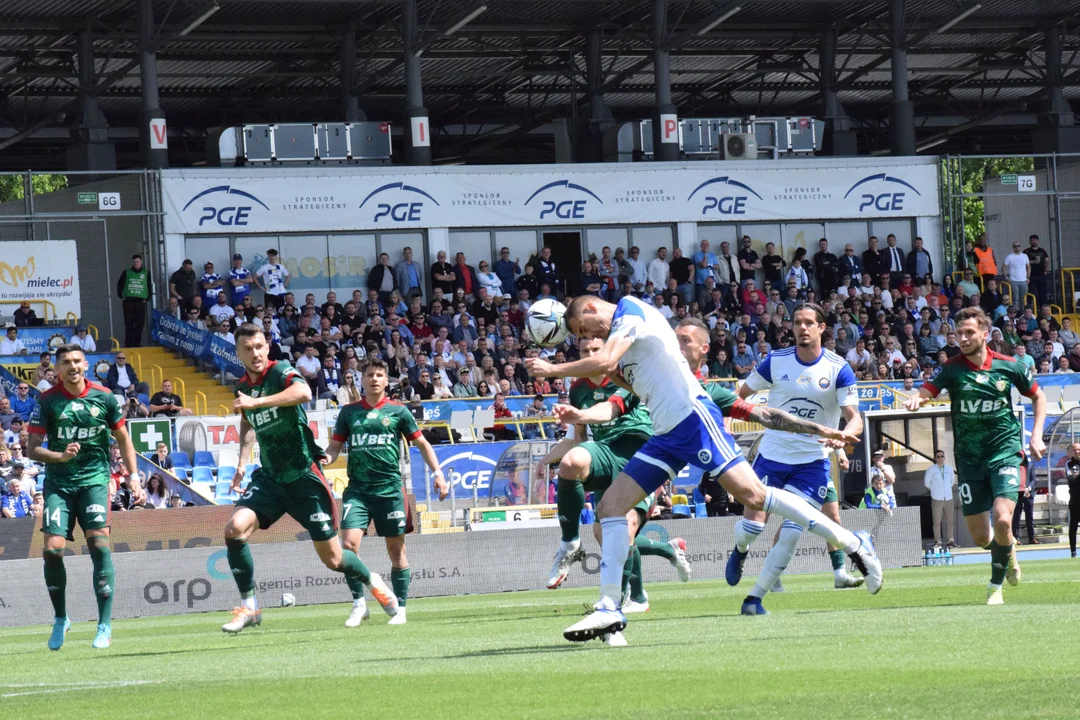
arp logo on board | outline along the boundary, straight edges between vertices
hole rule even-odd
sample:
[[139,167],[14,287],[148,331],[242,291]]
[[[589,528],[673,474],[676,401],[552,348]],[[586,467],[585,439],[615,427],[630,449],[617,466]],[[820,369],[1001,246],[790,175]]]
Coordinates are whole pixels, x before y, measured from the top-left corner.
[[412,223],[421,222],[426,198],[437,206],[441,205],[434,197],[418,187],[399,182],[384,185],[370,192],[358,208],[362,209],[377,196],[381,196],[372,205],[374,209],[373,222]]
[[858,190],[859,207],[857,211],[861,213],[869,211],[884,212],[903,211],[905,199],[908,190],[921,197],[921,193],[912,185],[902,179],[888,175],[884,172],[865,177],[857,182],[845,193],[844,198],[847,199]]
[[751,195],[760,200],[764,200],[753,188],[728,176],[722,176],[713,178],[702,183],[688,196],[687,201],[692,201],[697,194],[707,188],[709,194],[703,193],[700,199],[701,205],[701,215],[716,214],[726,216],[738,216],[746,214],[746,207]]
[[[563,179],[546,184],[539,188],[525,201],[524,205],[528,206],[534,199],[543,194],[548,194],[540,203],[539,219],[582,220],[586,219],[590,198],[603,205],[601,198],[589,189],[579,184]],[[560,189],[564,192],[556,192]]]
[[196,201],[216,195],[237,196],[203,200],[198,225],[203,226],[206,222],[226,227],[247,226],[251,213],[256,207],[251,202],[255,203],[268,211],[268,206],[252,194],[228,185],[222,185],[207,189],[197,194],[184,206],[183,211],[187,211]]

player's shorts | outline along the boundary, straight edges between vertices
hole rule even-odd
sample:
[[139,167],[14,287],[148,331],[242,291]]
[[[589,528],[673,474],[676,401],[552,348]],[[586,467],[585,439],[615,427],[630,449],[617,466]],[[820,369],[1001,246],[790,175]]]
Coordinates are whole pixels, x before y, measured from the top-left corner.
[[964,517],[991,511],[996,497],[1004,497],[1016,503],[1019,496],[1022,459],[1018,456],[1014,459],[1009,459],[995,463],[990,466],[975,467],[957,466],[958,489]]
[[830,479],[828,486],[826,495],[824,500],[822,504],[834,503],[838,503],[838,494],[834,484]]
[[[638,514],[638,525],[635,537],[641,533],[656,503],[656,497],[655,493],[651,493],[632,508]],[[606,488],[594,491],[594,506],[599,504],[606,489]]]
[[589,441],[582,443],[578,446],[590,455],[590,472],[583,485],[586,492],[601,492],[609,487],[614,480],[623,470],[636,453],[646,444],[648,437],[641,435],[629,435],[617,436],[611,440]]
[[723,419],[720,409],[708,397],[699,397],[693,401],[693,411],[670,431],[662,435],[653,435],[623,469],[649,495],[667,481],[675,478],[679,471],[688,463],[716,477],[722,475],[731,467],[745,460],[735,440],[724,430]]
[[344,530],[366,530],[370,522],[374,521],[376,531],[379,537],[394,537],[406,534],[407,514],[404,495],[398,494],[393,497],[374,496],[347,489],[343,494],[340,526]]
[[42,533],[67,537],[67,541],[74,541],[74,529],[77,521],[84,534],[88,531],[108,528],[110,520],[111,509],[108,484],[68,488],[62,486],[54,487],[47,480],[43,492],[44,516],[42,522]]
[[[788,464],[768,459],[759,453],[755,459],[753,466],[755,473],[769,487],[786,490],[798,495],[818,509],[827,501],[831,484],[829,461],[824,458],[813,462],[797,464]],[[834,500],[836,495],[833,489]]]
[[306,529],[313,541],[325,541],[337,535],[338,523],[332,490],[318,467],[313,465],[307,477],[287,484],[278,483],[268,478],[261,467],[254,472],[247,490],[235,504],[253,510],[258,518],[260,529],[267,529],[286,513]]

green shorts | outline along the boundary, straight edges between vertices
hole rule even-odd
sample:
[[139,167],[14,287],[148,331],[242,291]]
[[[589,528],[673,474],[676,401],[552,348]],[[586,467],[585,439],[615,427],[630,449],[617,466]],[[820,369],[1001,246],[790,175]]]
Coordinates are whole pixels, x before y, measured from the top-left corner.
[[405,499],[401,494],[390,497],[373,496],[347,489],[342,498],[342,510],[340,526],[344,530],[359,529],[365,531],[371,521],[374,521],[376,531],[379,537],[396,537],[406,533],[407,517]]
[[827,487],[827,492],[822,504],[834,503],[838,502],[838,495],[834,483],[830,480]]
[[283,515],[287,513],[306,529],[313,541],[325,541],[337,535],[338,524],[333,494],[324,477],[313,469],[306,478],[287,484],[278,483],[267,478],[260,467],[253,473],[250,485],[235,505],[249,508],[256,513],[261,529],[269,528]]
[[[633,508],[637,513],[639,522],[635,537],[641,533],[649,517],[656,500],[655,492],[646,497]],[[594,491],[594,506],[599,504],[606,489],[600,490]]]
[[586,492],[601,492],[607,489],[633,456],[644,446],[648,438],[640,435],[624,435],[608,441],[587,441],[578,445],[590,455],[590,474],[583,484]]
[[958,488],[964,517],[991,511],[995,498],[1004,497],[1016,503],[1019,494],[1022,459],[1018,456],[1014,459],[1009,459],[995,463],[991,466],[973,467],[957,467]]
[[70,541],[74,541],[73,532],[77,521],[84,534],[88,531],[107,528],[109,524],[111,509],[108,484],[67,488],[62,486],[54,488],[46,481],[43,494],[44,514],[42,525],[42,533],[66,537]]

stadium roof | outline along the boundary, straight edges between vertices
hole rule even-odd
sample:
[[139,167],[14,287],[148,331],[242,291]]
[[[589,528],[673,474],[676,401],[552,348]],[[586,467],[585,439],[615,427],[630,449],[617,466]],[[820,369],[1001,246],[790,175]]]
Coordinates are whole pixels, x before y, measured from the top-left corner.
[[[650,0],[419,0],[424,96],[435,129],[435,161],[552,160],[550,121],[581,113],[585,88],[585,36],[600,31],[607,103],[619,121],[649,117],[654,100]],[[161,104],[170,126],[170,161],[175,167],[202,161],[207,129],[251,122],[342,120],[339,47],[343,29],[355,22],[357,73],[361,106],[369,119],[401,123],[405,102],[400,0],[216,0],[220,7],[184,35],[180,33],[214,8],[215,0],[154,0]],[[817,56],[824,28],[834,27],[838,36],[839,99],[859,131],[860,152],[888,149],[890,82],[888,1],[669,0],[672,96],[682,117],[822,115]],[[909,82],[920,146],[944,138],[933,152],[1024,152],[1046,101],[1042,40],[1047,27],[1061,27],[1065,94],[1075,110],[1080,94],[1080,0],[908,0],[906,7]],[[77,47],[81,30],[91,28],[102,109],[118,146],[120,166],[138,165],[135,123],[141,105],[135,0],[3,0],[0,11],[0,169],[62,167],[78,86]],[[487,8],[451,35],[445,32],[482,6]],[[721,24],[700,33],[713,19],[740,7]],[[27,137],[4,148],[2,144],[19,134]]]

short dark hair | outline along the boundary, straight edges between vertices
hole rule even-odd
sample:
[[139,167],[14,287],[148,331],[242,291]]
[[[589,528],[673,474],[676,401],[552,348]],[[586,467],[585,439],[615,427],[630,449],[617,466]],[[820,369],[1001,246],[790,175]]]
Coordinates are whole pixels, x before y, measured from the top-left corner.
[[131,259],[133,260],[138,259],[142,260],[143,258],[142,254],[137,253],[133,255]]
[[252,323],[245,322],[238,327],[234,332],[234,339],[237,345],[243,339],[257,335],[261,335],[265,337],[265,333],[261,327]]
[[81,354],[85,357],[85,352],[80,345],[73,343],[69,343],[61,345],[55,349],[55,358],[57,363],[59,363],[62,357],[68,353],[77,352]]
[[825,324],[827,316],[822,306],[816,303],[804,302],[795,307],[792,313],[792,320],[795,314],[803,310],[808,310],[814,313],[819,324]]
[[360,367],[361,374],[365,375],[368,369],[382,369],[389,376],[389,368],[387,363],[379,357],[368,357]]

